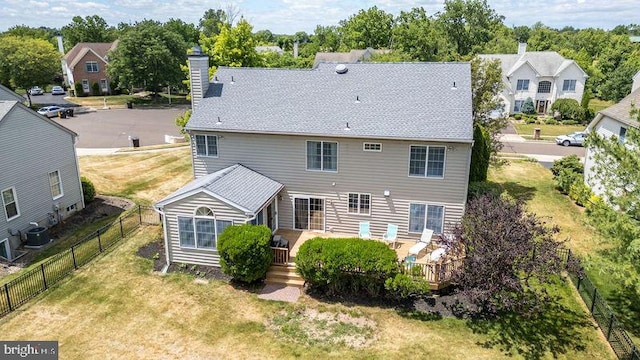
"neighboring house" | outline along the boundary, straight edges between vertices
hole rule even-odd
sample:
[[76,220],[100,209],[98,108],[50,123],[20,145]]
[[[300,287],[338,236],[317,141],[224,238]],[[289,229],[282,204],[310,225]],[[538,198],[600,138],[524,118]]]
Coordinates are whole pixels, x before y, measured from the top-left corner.
[[17,101],[21,103],[23,103],[26,99],[8,88],[1,84],[0,85],[0,101],[6,100],[7,101]]
[[363,50],[352,50],[349,52],[318,52],[315,57],[313,67],[317,67],[321,63],[340,63],[344,64],[351,63],[359,63],[371,59],[372,55],[382,54],[386,54],[390,52],[390,50],[381,50],[368,48]]
[[372,237],[381,238],[389,223],[398,225],[398,238],[418,240],[425,226],[438,234],[447,233],[460,221],[465,208],[472,142],[473,144],[470,63],[371,63],[340,65],[320,64],[319,68],[306,70],[295,69],[218,68],[213,83],[207,80],[208,57],[193,55],[189,57],[192,90],[193,112],[186,128],[192,138],[192,157],[195,180],[157,203],[156,208],[163,216],[168,263],[181,262],[218,266],[217,237],[228,225],[245,223],[264,224],[274,231],[282,229],[358,234],[360,221],[370,221]]
[[585,83],[588,76],[584,70],[573,60],[567,59],[554,51],[536,52],[526,52],[526,44],[520,43],[517,54],[487,54],[479,55],[479,58],[492,60],[497,59],[501,61],[504,86],[500,96],[505,106],[504,110],[510,114],[521,112],[521,108],[527,98],[531,98],[538,113],[543,114],[548,112],[556,99],[563,98],[575,99],[580,103],[583,95]]
[[101,93],[106,94],[111,93],[111,89],[109,79],[106,70],[109,61],[108,56],[108,52],[116,48],[118,41],[110,43],[78,43],[68,52],[63,56],[63,68],[65,68],[66,76],[69,85],[73,90],[75,82],[82,82],[83,92],[87,94],[91,93],[93,84],[98,83]]
[[276,54],[282,55],[283,53],[283,49],[278,46],[256,46],[255,49],[258,53],[273,52],[278,53]]
[[0,165],[0,257],[11,260],[15,258],[15,249],[21,245],[21,239],[27,230],[34,227],[34,222],[43,227],[49,227],[84,207],[83,197],[79,174],[75,143],[77,134],[53,121],[42,116],[15,100],[0,100],[0,153],[2,157]]
[[[630,113],[632,106],[640,107],[640,89],[636,89],[629,95],[623,99],[618,103],[598,112],[587,128],[588,132],[594,131],[602,136],[607,137],[616,136],[620,142],[624,142],[627,131],[629,127],[639,128],[640,124],[636,120],[631,118]],[[603,191],[600,184],[594,177],[594,148],[587,148],[585,160],[585,168],[584,175],[585,181],[597,195],[602,195]]]
[[631,92],[633,92],[639,88],[640,88],[640,71],[639,71],[633,76],[632,80],[633,80],[632,84],[632,88]]

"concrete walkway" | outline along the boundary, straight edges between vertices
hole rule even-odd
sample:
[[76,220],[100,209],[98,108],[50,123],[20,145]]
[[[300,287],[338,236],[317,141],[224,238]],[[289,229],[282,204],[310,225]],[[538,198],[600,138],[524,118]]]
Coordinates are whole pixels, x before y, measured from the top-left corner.
[[164,152],[184,149],[188,147],[190,143],[185,143],[184,146],[179,146],[163,148],[156,149],[123,151],[124,148],[77,148],[76,150],[78,156],[105,155],[113,155],[136,154],[143,153]]
[[292,303],[297,301],[300,295],[300,288],[296,287],[279,284],[266,284],[258,296],[260,299],[277,301],[290,302]]

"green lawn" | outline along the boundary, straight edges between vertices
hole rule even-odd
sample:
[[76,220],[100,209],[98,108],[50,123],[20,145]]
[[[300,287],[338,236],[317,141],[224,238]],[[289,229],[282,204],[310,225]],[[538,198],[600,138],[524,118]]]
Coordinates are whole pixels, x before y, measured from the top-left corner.
[[615,102],[611,101],[596,99],[591,99],[589,103],[589,108],[591,109],[596,113],[614,104],[614,103]]
[[519,135],[528,136],[533,136],[534,132],[534,129],[539,128],[541,129],[541,135],[544,137],[549,137],[553,138],[559,135],[563,135],[572,133],[578,131],[583,131],[586,127],[582,125],[563,125],[531,124],[517,123],[513,125]]
[[566,245],[583,260],[588,275],[610,304],[625,327],[636,343],[640,343],[640,302],[633,294],[629,294],[623,291],[619,283],[612,281],[610,270],[613,264],[611,259],[607,255],[607,251],[612,245],[598,235],[595,229],[586,223],[586,216],[583,209],[574,204],[568,197],[561,194],[556,190],[551,172],[536,163],[518,161],[514,161],[508,165],[500,169],[491,168],[489,177],[490,181],[496,183],[512,195],[527,201],[527,206],[529,210],[547,219],[551,223],[558,225],[560,229],[559,238],[567,241]]
[[[111,107],[122,108],[126,107],[127,102],[132,102],[134,107],[144,107],[165,106],[169,106],[169,96],[165,93],[160,93],[158,97],[146,96],[142,97],[135,95],[121,95],[99,96],[75,97],[68,97],[67,100],[82,106],[103,107],[105,99],[107,106]],[[190,104],[185,95],[173,94],[171,96],[171,105],[185,105]]]

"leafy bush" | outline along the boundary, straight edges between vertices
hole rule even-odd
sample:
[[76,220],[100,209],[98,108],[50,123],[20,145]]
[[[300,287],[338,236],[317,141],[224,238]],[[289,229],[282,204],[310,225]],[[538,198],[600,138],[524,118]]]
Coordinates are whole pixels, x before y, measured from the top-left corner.
[[470,199],[476,197],[481,197],[479,196],[490,194],[488,195],[498,196],[502,192],[497,184],[484,181],[477,182],[470,182],[468,189],[468,198]]
[[521,120],[522,118],[522,114],[518,113],[519,114],[515,114],[514,117],[515,120]]
[[564,125],[574,125],[578,124],[578,121],[572,120],[563,120],[560,122]]
[[313,289],[331,296],[340,295],[348,295],[377,297],[381,295],[385,288],[385,281],[389,278],[393,278],[400,271],[395,251],[389,248],[385,243],[355,238],[315,238],[307,241],[301,246],[296,257],[297,271]]
[[250,283],[260,279],[264,278],[268,270],[272,263],[273,255],[270,245],[271,232],[269,228],[263,225],[246,225],[236,225],[227,227],[223,233],[219,235],[218,248],[220,255],[220,262],[223,272],[240,281]]
[[474,141],[471,157],[471,162],[469,178],[469,182],[486,181],[491,153],[491,141],[489,132],[482,126],[477,123],[474,127],[474,131],[473,135]]
[[528,98],[527,98],[522,106],[521,111],[522,113],[529,114],[534,114],[536,113],[533,101],[530,97]]
[[87,204],[93,201],[96,193],[95,188],[91,180],[83,176],[81,178],[81,183],[83,194],[83,196],[85,204]]
[[403,274],[397,274],[395,277],[386,279],[384,286],[390,296],[400,299],[411,299],[421,297],[430,294],[430,285],[423,277],[415,277]]
[[185,135],[185,131],[184,128],[190,118],[191,114],[191,109],[187,109],[183,114],[179,115],[175,118],[175,124],[180,128],[180,132]]
[[545,120],[545,124],[550,125],[557,125],[558,123],[558,121],[553,118],[549,118]]
[[564,98],[562,99],[558,99],[552,104],[551,109],[552,112],[558,111],[560,113],[563,120],[567,120],[569,119],[574,120],[580,122],[584,121],[585,117],[585,111],[583,107],[581,107],[577,100]]
[[584,166],[578,156],[573,154],[564,157],[555,161],[550,169],[554,176],[558,175],[562,169],[567,169],[573,172],[583,174],[584,170]]
[[569,197],[574,200],[577,205],[582,206],[586,206],[588,203],[592,195],[591,189],[586,185],[581,177],[575,181],[570,185],[569,192]]
[[74,85],[75,93],[76,97],[84,97],[88,95],[84,92],[84,90],[82,85],[80,82],[76,82]]
[[572,185],[577,182],[583,183],[583,178],[584,166],[577,155],[569,155],[555,161],[551,169],[558,188],[563,194],[569,194]]
[[536,119],[537,118],[531,117],[525,117],[524,120],[526,124],[533,124],[537,122]]
[[93,82],[91,86],[93,96],[97,96],[101,95],[101,92],[99,84],[97,82]]

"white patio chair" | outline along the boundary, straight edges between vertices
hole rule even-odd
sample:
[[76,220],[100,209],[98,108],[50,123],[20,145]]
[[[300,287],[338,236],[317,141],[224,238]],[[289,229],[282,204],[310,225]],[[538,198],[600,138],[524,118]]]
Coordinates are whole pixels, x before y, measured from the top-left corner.
[[434,230],[424,228],[423,232],[419,241],[414,245],[410,248],[408,254],[411,255],[419,255],[420,252],[428,247],[432,240]]

